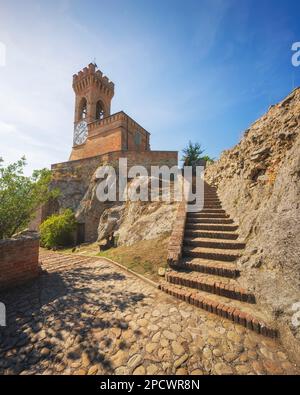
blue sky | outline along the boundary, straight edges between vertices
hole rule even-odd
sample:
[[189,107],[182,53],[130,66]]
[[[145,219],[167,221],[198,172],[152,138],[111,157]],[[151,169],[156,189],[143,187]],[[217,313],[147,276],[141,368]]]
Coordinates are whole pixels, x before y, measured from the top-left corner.
[[215,157],[238,142],[244,130],[267,110],[269,106],[282,99],[296,86],[300,86],[300,67],[296,68],[291,65],[292,43],[300,40],[300,2],[284,0],[184,0],[111,0],[85,1],[69,0],[31,1],[0,1],[0,41],[6,46],[6,65],[0,69],[0,154],[8,163],[25,154],[28,162],[28,173],[34,168],[49,167],[51,163],[67,161],[72,144],[74,97],[71,86],[73,74],[95,59],[99,67],[115,84],[115,96],[112,103],[112,112],[124,110],[151,133],[151,148],[159,150],[182,150],[189,140],[200,142],[206,149],[206,153]]

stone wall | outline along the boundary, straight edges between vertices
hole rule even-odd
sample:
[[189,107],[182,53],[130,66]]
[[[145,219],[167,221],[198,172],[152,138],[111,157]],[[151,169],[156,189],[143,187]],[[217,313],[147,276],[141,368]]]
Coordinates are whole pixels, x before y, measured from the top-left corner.
[[186,201],[181,201],[178,207],[175,220],[173,224],[173,228],[168,247],[168,254],[167,258],[169,266],[173,266],[178,264],[182,256],[182,252],[186,220]]
[[94,174],[99,166],[108,165],[114,166],[118,175],[119,158],[127,158],[128,171],[133,165],[141,165],[145,167],[150,174],[151,166],[161,166],[165,165],[169,167],[177,166],[178,162],[178,155],[177,151],[146,151],[142,152],[134,151],[119,151],[117,152],[112,152],[94,157],[52,165],[52,169],[53,179],[51,184],[53,188],[59,188],[61,193],[57,200],[59,209],[67,208],[71,208],[75,211],[78,222],[85,224],[85,241],[89,242],[97,240],[98,234],[97,230],[102,213],[107,209],[114,207],[119,202],[108,202],[104,203],[97,200],[95,193],[95,187],[97,180]]
[[0,290],[23,283],[38,276],[40,270],[39,261],[39,238],[36,232],[26,232],[26,233],[11,239],[0,240]]
[[127,158],[128,164],[128,168],[135,165],[143,165],[150,172],[152,166],[161,166],[166,165],[171,167],[177,165],[178,161],[178,155],[177,151],[147,151],[143,152],[131,151],[117,151],[89,158],[55,164],[51,166],[53,180],[51,184],[53,188],[59,188],[61,192],[58,202],[60,208],[71,208],[75,210],[84,196],[91,182],[92,177],[98,167],[108,164],[118,169],[119,158]]

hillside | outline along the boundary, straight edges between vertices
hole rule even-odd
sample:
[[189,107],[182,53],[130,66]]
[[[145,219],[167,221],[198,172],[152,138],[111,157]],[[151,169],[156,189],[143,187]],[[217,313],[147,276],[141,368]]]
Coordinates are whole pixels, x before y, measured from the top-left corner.
[[296,89],[280,103],[271,107],[266,114],[247,129],[239,144],[229,150],[223,152],[219,160],[207,168],[205,175],[207,182],[217,186],[219,195],[225,208],[238,223],[241,235],[247,242],[247,250],[238,263],[243,274],[240,281],[254,291],[262,307],[272,314],[278,324],[282,334],[282,342],[299,359],[300,325],[297,310],[300,300],[300,153],[300,89]]

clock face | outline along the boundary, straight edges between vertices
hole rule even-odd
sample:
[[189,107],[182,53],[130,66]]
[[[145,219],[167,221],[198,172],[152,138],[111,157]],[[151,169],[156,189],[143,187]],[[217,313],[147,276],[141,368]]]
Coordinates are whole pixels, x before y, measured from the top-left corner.
[[85,121],[80,121],[76,126],[74,132],[74,145],[78,145],[83,144],[86,140],[88,136],[88,131],[87,122]]

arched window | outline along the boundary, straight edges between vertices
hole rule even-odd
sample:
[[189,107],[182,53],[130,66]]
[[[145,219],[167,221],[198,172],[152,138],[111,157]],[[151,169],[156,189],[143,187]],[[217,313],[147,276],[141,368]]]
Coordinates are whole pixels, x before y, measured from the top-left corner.
[[103,104],[100,99],[96,104],[96,120],[99,120],[104,118],[104,115],[105,113]]
[[79,113],[80,119],[85,119],[87,116],[87,102],[86,98],[82,98],[80,104]]

